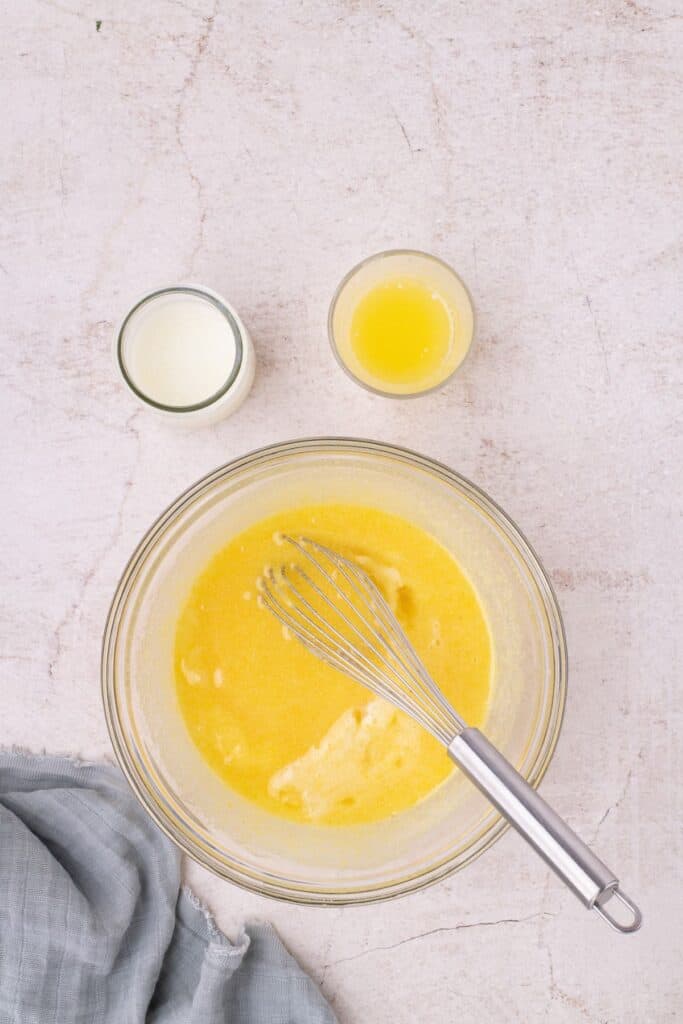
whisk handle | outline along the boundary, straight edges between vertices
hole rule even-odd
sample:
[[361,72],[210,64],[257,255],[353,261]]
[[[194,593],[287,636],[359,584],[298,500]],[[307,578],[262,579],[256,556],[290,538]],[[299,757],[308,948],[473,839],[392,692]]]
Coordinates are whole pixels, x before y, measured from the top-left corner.
[[[523,778],[480,731],[467,727],[449,746],[448,753],[453,760],[507,820],[526,840],[586,906],[597,911],[615,930],[625,933],[636,931],[640,926],[643,917],[636,905],[619,890],[619,882],[613,872],[607,867]],[[605,904],[614,896],[628,909],[629,919],[622,922],[606,911]]]

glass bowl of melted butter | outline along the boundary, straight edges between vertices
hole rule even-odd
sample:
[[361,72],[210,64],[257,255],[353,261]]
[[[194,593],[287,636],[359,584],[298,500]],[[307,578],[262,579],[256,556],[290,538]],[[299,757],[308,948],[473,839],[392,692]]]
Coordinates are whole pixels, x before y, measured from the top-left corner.
[[481,490],[452,471],[415,453],[374,442],[348,439],[313,439],[272,446],[231,463],[195,484],[157,520],[134,553],[114,595],[103,642],[102,681],[106,718],[117,757],[137,796],[156,822],[187,854],[217,874],[260,894],[308,904],[363,903],[414,891],[467,865],[499,836],[506,825],[452,765],[443,748],[409,718],[315,658],[259,607],[256,580],[266,566],[283,561],[282,533],[312,536],[358,562],[383,592],[437,682],[464,718],[482,729],[534,786],[541,780],[558,738],[566,696],[566,651],[561,616],[546,574],[518,528]]
[[328,336],[334,356],[344,370],[357,384],[378,395],[390,398],[417,398],[446,384],[467,357],[473,338],[476,321],[471,297],[463,281],[449,265],[433,255],[415,250],[389,250],[372,255],[358,264],[343,278],[331,302],[328,317]]

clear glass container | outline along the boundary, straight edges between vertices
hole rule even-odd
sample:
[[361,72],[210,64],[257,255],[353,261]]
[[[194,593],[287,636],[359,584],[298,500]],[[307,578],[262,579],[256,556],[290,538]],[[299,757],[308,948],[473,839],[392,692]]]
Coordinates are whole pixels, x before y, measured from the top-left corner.
[[[359,385],[372,393],[389,398],[416,398],[434,391],[446,384],[462,364],[471,347],[475,328],[475,313],[470,293],[461,278],[448,264],[435,256],[418,250],[398,249],[385,251],[369,256],[351,269],[340,282],[331,302],[328,317],[328,337],[335,358],[346,374]],[[368,371],[354,350],[352,326],[354,314],[359,304],[370,291],[397,278],[418,282],[438,296],[448,312],[451,323],[451,344],[445,357],[437,370],[419,385],[403,382],[392,385],[378,378]]]
[[218,875],[261,894],[307,904],[345,904],[369,902],[413,891],[467,866],[500,836],[507,825],[458,771],[415,808],[373,825],[337,827],[296,824],[270,815],[226,787],[201,758],[187,732],[178,708],[173,675],[173,641],[178,612],[199,572],[217,549],[253,522],[287,508],[320,501],[356,502],[396,512],[426,529],[452,552],[477,589],[489,622],[493,647],[492,693],[484,731],[534,787],[540,782],[554,750],[561,724],[566,697],[566,649],[561,617],[549,580],[526,540],[505,513],[473,484],[438,463],[411,452],[367,440],[313,439],[271,446],[230,463],[192,486],[153,525],[130,559],[116,591],[105,630],[102,657],[102,687],[107,722],[118,760],[137,796],[156,822],[187,854]]
[[[140,298],[132,307],[117,327],[114,334],[114,356],[117,368],[125,384],[139,402],[170,421],[187,426],[208,425],[236,411],[250,392],[255,372],[255,357],[253,343],[245,325],[234,308],[221,295],[201,285],[188,284],[152,290]],[[204,316],[208,315],[213,318],[212,326],[224,324],[222,372],[204,388],[198,383],[199,391],[191,402],[172,402],[160,398],[154,387],[156,377],[165,370],[171,375],[174,367],[159,367],[166,344],[155,350],[155,361],[146,367],[148,380],[143,380],[136,370],[136,349],[140,336],[141,325],[159,310],[170,312],[168,345],[171,350],[179,338],[171,336],[178,316],[189,316],[192,324],[197,318],[194,308]],[[183,359],[176,372],[192,373],[192,365],[186,365],[193,354],[191,349],[182,353]]]

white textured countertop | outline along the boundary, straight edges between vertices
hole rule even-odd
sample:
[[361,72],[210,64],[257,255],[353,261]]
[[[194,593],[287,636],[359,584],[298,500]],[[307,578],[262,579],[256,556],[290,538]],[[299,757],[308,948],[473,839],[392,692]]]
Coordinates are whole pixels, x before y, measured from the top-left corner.
[[[249,913],[270,918],[321,984],[344,1024],[431,1021],[609,1022],[655,1024],[683,1017],[681,954],[681,752],[679,483],[676,385],[680,385],[680,214],[681,34],[672,3],[369,3],[86,2],[29,0],[4,6],[0,19],[2,58],[2,385],[1,678],[3,743],[97,758],[111,756],[99,694],[99,645],[108,603],[127,556],[150,522],[185,486],[217,465],[272,440],[319,434],[359,434],[413,447],[448,463],[489,491],[522,526],[552,575],[566,621],[571,667],[566,725],[542,791],[619,873],[646,913],[642,933],[623,939],[586,912],[510,833],[464,873],[409,899],[357,910],[298,909],[255,898],[192,867],[188,876],[229,931]],[[455,381],[439,394],[408,404],[377,399],[354,387],[334,365],[325,337],[326,306],[341,274],[369,252],[401,245],[429,249],[452,262],[472,288],[479,318],[475,349]],[[110,351],[111,326],[142,289],[183,279],[201,281],[228,295],[253,331],[260,366],[253,394],[235,419],[195,433],[178,433],[134,405],[115,378]]]

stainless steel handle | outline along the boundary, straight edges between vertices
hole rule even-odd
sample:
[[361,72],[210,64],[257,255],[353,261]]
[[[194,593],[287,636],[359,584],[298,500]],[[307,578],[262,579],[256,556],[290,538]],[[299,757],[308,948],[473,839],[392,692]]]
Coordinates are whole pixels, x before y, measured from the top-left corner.
[[[448,747],[450,757],[508,821],[526,840],[588,908],[596,910],[615,930],[625,933],[636,931],[642,924],[641,910],[619,889],[619,882],[615,875],[589,848],[523,778],[480,731],[467,727]],[[631,918],[623,923],[606,911],[605,904],[614,897],[627,908]]]

